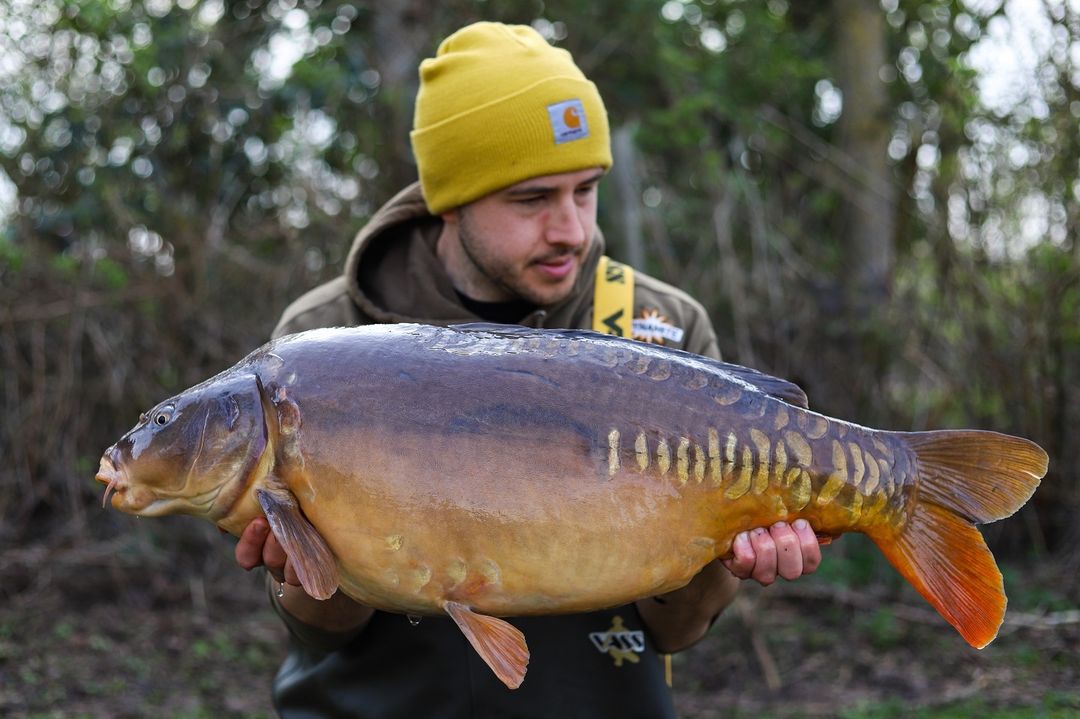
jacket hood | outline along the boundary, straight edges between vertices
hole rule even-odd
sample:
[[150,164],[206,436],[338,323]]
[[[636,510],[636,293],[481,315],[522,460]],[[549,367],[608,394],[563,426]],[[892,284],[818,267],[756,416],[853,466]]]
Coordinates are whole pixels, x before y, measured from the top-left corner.
[[[349,296],[362,312],[374,321],[383,323],[416,322],[431,324],[450,324],[476,321],[480,319],[463,306],[436,254],[435,246],[443,225],[442,220],[428,212],[418,183],[413,183],[387,202],[357,234],[347,257],[344,274]],[[556,305],[540,308],[522,323],[537,326],[560,326],[590,307],[596,266],[604,250],[604,239],[598,228],[573,289],[568,297]]]

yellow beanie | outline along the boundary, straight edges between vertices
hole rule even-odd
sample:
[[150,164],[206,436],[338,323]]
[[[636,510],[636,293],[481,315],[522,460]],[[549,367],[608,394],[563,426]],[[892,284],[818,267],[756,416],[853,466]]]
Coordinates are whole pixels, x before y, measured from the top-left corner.
[[597,88],[580,71],[567,51],[550,46],[532,27],[479,22],[457,31],[440,44],[436,56],[420,63],[420,81],[411,140],[426,204],[432,214],[442,213],[529,178],[596,167],[609,168],[612,163],[607,116]]

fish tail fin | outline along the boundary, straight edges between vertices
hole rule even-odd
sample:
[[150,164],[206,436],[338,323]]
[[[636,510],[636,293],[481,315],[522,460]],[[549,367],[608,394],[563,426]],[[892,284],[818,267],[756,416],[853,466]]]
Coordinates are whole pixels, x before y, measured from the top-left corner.
[[891,563],[948,622],[974,647],[983,648],[995,638],[1004,616],[1006,604],[1002,576],[981,534],[974,525],[1004,518],[1016,512],[1032,495],[1048,469],[1048,455],[1037,445],[1024,439],[992,432],[947,430],[915,433],[887,433],[913,449],[919,474],[915,505],[908,521],[898,533],[885,530],[867,532]]

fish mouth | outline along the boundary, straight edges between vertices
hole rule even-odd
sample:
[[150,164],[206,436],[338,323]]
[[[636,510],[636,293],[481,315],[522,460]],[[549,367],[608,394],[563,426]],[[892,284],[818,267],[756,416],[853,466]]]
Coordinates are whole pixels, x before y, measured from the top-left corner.
[[104,508],[114,490],[116,491],[118,497],[126,488],[126,482],[124,482],[123,473],[114,463],[108,451],[101,459],[98,471],[95,476],[95,480],[106,485],[102,501],[102,507]]

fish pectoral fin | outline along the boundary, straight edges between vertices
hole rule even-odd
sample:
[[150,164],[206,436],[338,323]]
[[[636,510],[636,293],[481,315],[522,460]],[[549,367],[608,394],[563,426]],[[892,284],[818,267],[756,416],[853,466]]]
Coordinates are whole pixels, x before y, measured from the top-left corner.
[[326,542],[315,528],[303,515],[292,494],[287,491],[272,491],[257,488],[256,494],[275,536],[288,556],[306,593],[317,599],[325,600],[332,596],[338,587],[337,565],[333,554]]
[[457,602],[447,601],[443,605],[444,610],[455,622],[473,647],[501,681],[510,689],[518,689],[524,678],[529,658],[529,651],[523,634],[515,627],[504,620],[494,617],[475,613],[468,607]]

